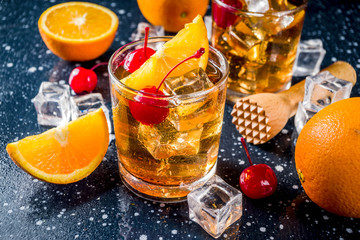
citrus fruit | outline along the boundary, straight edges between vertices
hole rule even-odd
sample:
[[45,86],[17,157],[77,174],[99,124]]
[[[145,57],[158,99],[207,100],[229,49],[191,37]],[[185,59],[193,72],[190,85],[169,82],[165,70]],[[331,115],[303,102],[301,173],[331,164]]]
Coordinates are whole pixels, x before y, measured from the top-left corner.
[[334,103],[326,107],[317,113],[305,125],[299,135],[295,150],[295,157],[296,169],[303,187],[306,193],[312,201],[329,212],[343,216],[360,218],[360,152],[360,97],[342,100]]
[[159,25],[163,26],[166,31],[172,32],[176,32],[183,28],[185,24],[190,22],[199,14],[203,16],[205,15],[209,2],[209,0],[195,0],[197,1],[189,0],[155,0],[157,1],[149,0],[137,0],[140,10],[144,16],[151,24],[155,25]]
[[41,134],[27,137],[19,141],[7,144],[6,149],[12,160],[21,168],[33,176],[41,180],[52,183],[61,184],[65,184],[75,182],[84,178],[94,171],[100,163],[105,155],[108,147],[109,138],[107,122],[103,110],[99,109],[75,120],[67,124],[49,130]]
[[38,21],[38,27],[42,38],[47,47],[56,55],[65,60],[72,61],[86,61],[94,59],[103,54],[111,45],[115,36],[118,26],[118,19],[115,13],[104,7],[96,4],[83,2],[66,2],[49,8],[43,12]]
[[205,53],[198,59],[192,59],[176,68],[169,76],[169,77],[182,75],[192,70],[200,67],[206,69],[209,51],[209,45],[207,37],[207,33],[205,25],[201,16],[199,14],[192,22],[185,25],[185,28],[178,32],[176,36],[167,42],[138,69],[127,77],[122,79],[121,82],[130,87],[137,90],[140,90],[146,87],[158,86],[167,73],[169,72],[171,68],[186,58],[192,55],[201,48],[205,48]]

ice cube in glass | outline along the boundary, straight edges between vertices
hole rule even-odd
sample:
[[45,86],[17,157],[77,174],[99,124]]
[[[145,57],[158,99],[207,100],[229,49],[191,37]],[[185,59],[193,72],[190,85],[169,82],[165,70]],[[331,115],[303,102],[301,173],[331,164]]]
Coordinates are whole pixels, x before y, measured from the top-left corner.
[[218,238],[226,229],[226,228],[239,219],[242,215],[242,193],[237,189],[231,186],[218,176],[214,175],[205,185],[189,193],[187,197],[189,209],[189,216],[192,221],[196,222],[206,231],[215,238]]
[[306,78],[305,85],[305,93],[304,97],[303,104],[305,108],[313,110],[318,111],[332,103],[349,97],[350,95],[353,84],[350,82],[337,78],[327,71],[324,71],[314,76],[310,76]]
[[40,86],[38,94],[31,100],[35,107],[37,114],[37,120],[40,125],[49,126],[58,126],[67,123],[70,119],[71,115],[70,104],[70,89],[68,85],[60,84],[56,82],[42,82]]
[[245,0],[247,6],[247,10],[251,12],[264,13],[270,9],[269,2],[268,0]]
[[148,23],[142,22],[140,22],[137,26],[137,27],[136,31],[131,34],[131,40],[134,41],[142,39],[146,38],[145,37],[145,28],[148,27],[149,27],[149,37],[165,36],[164,28],[161,26],[154,26]]
[[110,133],[111,131],[111,126],[109,114],[109,111],[105,105],[104,102],[102,95],[99,93],[90,93],[88,94],[79,96],[75,96],[71,97],[72,109],[72,120],[74,120],[77,118],[97,109],[102,108],[105,114],[109,128]]
[[[188,103],[185,101],[179,106],[169,113],[168,119],[178,131],[186,131],[192,129],[200,129],[206,123],[217,117],[218,109],[216,109],[217,98],[217,94],[213,92],[208,99],[198,99],[197,101],[193,100]],[[178,95],[189,94],[205,90],[212,87],[214,85],[202,68],[197,68],[181,76],[166,78],[164,86],[165,84],[164,92],[169,95]]]
[[214,85],[208,77],[205,72],[202,68],[198,68],[188,72],[181,76],[171,77],[166,79],[164,83],[165,88],[164,90],[167,94],[172,95],[179,95],[188,94],[204,90],[209,88],[213,86]]
[[313,75],[317,74],[320,70],[320,66],[325,56],[326,52],[323,48],[322,40],[318,39],[310,39],[312,40],[301,41],[298,46],[297,53],[293,69],[293,76],[306,76]]
[[156,159],[165,159],[169,158],[173,156],[182,155],[194,155],[198,153],[200,145],[200,139],[202,132],[202,128],[193,129],[188,131],[177,131],[170,121],[165,120],[163,123],[158,124],[155,126],[151,126],[140,124],[139,129],[138,136],[139,140],[147,149],[152,156]]

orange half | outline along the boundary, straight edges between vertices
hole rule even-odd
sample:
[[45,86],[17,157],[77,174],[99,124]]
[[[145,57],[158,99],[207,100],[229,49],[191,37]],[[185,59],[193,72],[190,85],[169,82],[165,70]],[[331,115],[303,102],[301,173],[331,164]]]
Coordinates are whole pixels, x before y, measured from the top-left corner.
[[111,45],[115,36],[118,26],[118,19],[115,13],[108,9],[97,4],[82,2],[66,2],[49,8],[43,12],[38,21],[38,27],[43,40],[47,47],[56,55],[66,60],[73,61],[85,61],[94,59],[103,54]]

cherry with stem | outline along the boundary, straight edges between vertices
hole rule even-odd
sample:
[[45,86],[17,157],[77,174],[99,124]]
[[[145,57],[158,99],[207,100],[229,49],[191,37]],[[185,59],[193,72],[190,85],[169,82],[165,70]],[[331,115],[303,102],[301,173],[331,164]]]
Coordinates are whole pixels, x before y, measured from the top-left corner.
[[277,185],[277,178],[273,170],[269,166],[265,164],[261,164],[253,165],[250,156],[248,149],[245,142],[245,140],[242,136],[241,142],[245,150],[248,160],[251,166],[245,169],[244,169],[240,176],[240,186],[243,193],[250,198],[254,199],[258,199],[267,197],[271,195],[275,192]]
[[96,68],[108,64],[107,62],[102,62],[97,64],[90,69],[88,69],[81,67],[77,67],[73,69],[69,77],[69,84],[76,94],[81,94],[85,92],[92,92],[96,87],[98,79],[96,74],[94,71]]
[[[174,66],[164,77],[158,86],[154,86],[143,88],[140,94],[134,97],[134,101],[130,101],[129,104],[130,111],[132,115],[135,119],[143,124],[147,125],[151,125],[158,124],[165,120],[169,113],[168,104],[167,100],[162,99],[160,98],[166,95],[160,90],[161,86],[174,69],[175,69],[180,65],[189,60],[195,58],[200,58],[205,52],[205,48],[200,48],[196,53],[189,57],[183,60]],[[158,96],[151,96],[155,94]]]
[[148,41],[149,31],[149,27],[145,27],[145,32],[144,47],[142,48],[137,49],[128,54],[120,64],[121,65],[123,65],[124,69],[129,72],[132,73],[142,66],[142,64],[148,60],[155,52],[156,51],[151,48],[147,47]]

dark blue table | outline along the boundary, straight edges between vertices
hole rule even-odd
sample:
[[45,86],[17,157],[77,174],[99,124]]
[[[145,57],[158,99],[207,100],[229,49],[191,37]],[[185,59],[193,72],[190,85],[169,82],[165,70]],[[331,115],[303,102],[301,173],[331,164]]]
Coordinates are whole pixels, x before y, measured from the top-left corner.
[[[114,142],[111,143],[105,158],[101,164],[90,176],[79,182],[67,185],[56,185],[38,181],[24,172],[11,161],[5,150],[5,144],[43,131],[37,124],[35,109],[30,100],[35,96],[42,81],[67,81],[69,73],[78,63],[63,61],[51,53],[42,41],[37,29],[37,21],[41,13],[49,7],[62,1],[51,1],[0,0],[0,173],[0,239],[139,239],[143,240],[164,239],[212,239],[197,223],[189,221],[187,203],[169,204],[154,203],[138,198],[125,188],[118,175],[117,157]],[[293,119],[291,119],[283,131],[271,141],[261,146],[249,146],[255,163],[265,162],[275,169],[279,182],[276,192],[271,197],[260,200],[252,200],[245,197],[243,217],[229,228],[223,235],[221,239],[360,239],[360,220],[333,215],[320,208],[307,197],[302,188],[295,170],[291,140],[293,129]],[[302,39],[321,38],[327,51],[322,67],[329,65],[337,60],[349,61],[358,72],[360,68],[360,6],[356,1],[320,0],[310,2],[306,17]],[[217,174],[234,187],[239,188],[238,178],[242,170],[248,166],[245,153],[240,149],[240,136],[231,122],[231,105],[226,105]],[[135,1],[94,1],[111,9],[118,15],[120,23],[116,38],[110,49],[98,60],[107,62],[112,52],[128,41],[138,22],[144,21]],[[100,70],[100,81],[96,90],[104,95],[110,108],[107,76],[105,68]],[[352,96],[360,96],[360,87],[357,83],[352,92]],[[88,68],[94,65],[94,61],[80,64]]]

